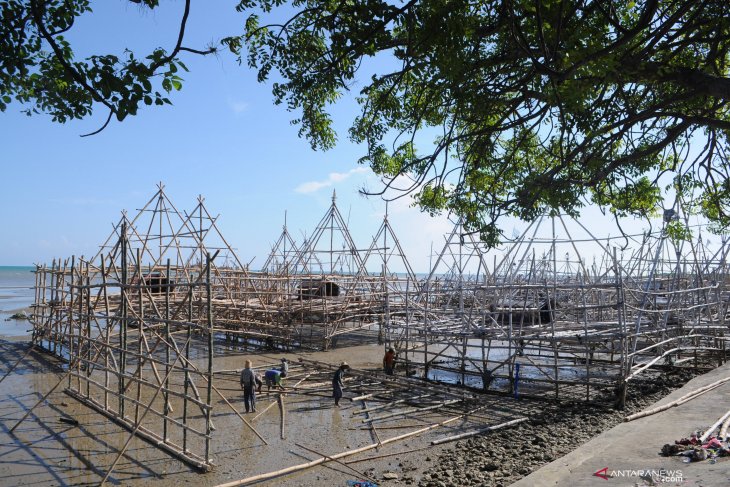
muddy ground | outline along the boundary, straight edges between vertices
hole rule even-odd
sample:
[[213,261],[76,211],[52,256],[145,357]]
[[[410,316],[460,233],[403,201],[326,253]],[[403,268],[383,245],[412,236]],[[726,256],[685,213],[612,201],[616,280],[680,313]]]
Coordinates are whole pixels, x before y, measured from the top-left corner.
[[[265,446],[220,399],[215,403],[213,456],[216,467],[209,473],[201,474],[143,441],[135,438],[109,478],[109,485],[138,486],[152,484],[162,487],[184,485],[212,486],[306,462],[319,457],[311,451],[334,454],[378,441],[355,412],[363,407],[361,402],[343,401],[342,407],[335,409],[329,384],[321,390],[305,394],[287,393],[285,400],[287,413],[286,439],[281,440],[278,406],[274,407],[256,420],[246,416],[269,444]],[[64,385],[42,402],[12,434],[8,431],[42,396],[59,382],[64,373],[42,353],[33,352],[0,385],[0,485],[98,485],[111,466],[130,434],[63,393]],[[359,461],[348,466],[332,463],[257,485],[346,485],[348,480],[370,478],[380,483],[384,475],[395,475],[403,482],[407,476],[413,483],[425,466],[424,457],[438,455],[441,447],[406,455],[398,455],[367,462]],[[365,345],[324,353],[305,354],[308,358],[336,364],[346,359],[353,367],[379,369],[383,346]],[[229,348],[227,357],[216,357],[215,370],[238,369],[248,357],[257,365],[278,363],[279,357],[285,356],[296,363],[297,354],[261,354]],[[348,460],[355,460],[407,450],[426,447],[434,435],[426,435],[372,450]],[[0,362],[5,373],[29,347],[25,341],[0,341]],[[236,374],[229,374],[216,383],[240,412],[244,410]],[[383,439],[428,423],[427,416],[419,422],[399,420],[387,423],[388,428],[380,433]],[[275,396],[264,393],[258,396],[258,411],[262,412]],[[78,426],[62,422],[61,417],[77,420]],[[435,414],[432,421],[441,421],[441,416]],[[291,376],[298,374],[295,363]]]
[[[585,441],[620,422],[626,413],[581,405],[556,405],[552,402],[519,400],[507,397],[492,397],[490,409],[529,415],[530,422],[488,435],[439,446],[430,446],[431,440],[463,431],[463,421],[343,459],[343,463],[332,462],[258,484],[275,486],[346,486],[348,480],[371,478],[380,485],[450,486],[455,485],[507,485],[563,454],[580,446]],[[343,401],[343,407],[335,409],[328,386],[309,393],[288,393],[285,397],[287,415],[285,439],[281,439],[277,405],[251,423],[270,444],[264,445],[221,400],[216,402],[213,456],[216,467],[204,475],[139,439],[133,439],[107,482],[111,485],[140,486],[147,483],[162,487],[182,485],[213,486],[303,463],[319,457],[315,452],[331,455],[378,442],[356,411],[364,407],[362,402]],[[11,435],[8,430],[59,381],[62,372],[41,353],[33,353],[0,384],[0,485],[99,485],[129,437],[128,433],[58,390],[38,406]],[[334,364],[346,359],[355,369],[380,370],[382,346],[371,344],[308,354],[259,353],[222,345],[227,354],[216,358],[214,370],[239,369],[248,357],[257,365],[276,364],[282,355],[295,362],[299,356]],[[687,381],[689,374],[675,374],[639,384],[630,393],[627,413],[639,410]],[[418,420],[399,418],[383,423],[378,434],[382,440],[445,419],[448,412],[422,416]],[[3,374],[28,349],[25,341],[0,341],[0,362]],[[219,386],[238,410],[244,409],[235,374],[222,379]],[[274,398],[265,394],[259,396],[258,411],[262,411]],[[76,419],[78,426],[62,422],[61,417]],[[355,392],[346,390],[346,398]]]

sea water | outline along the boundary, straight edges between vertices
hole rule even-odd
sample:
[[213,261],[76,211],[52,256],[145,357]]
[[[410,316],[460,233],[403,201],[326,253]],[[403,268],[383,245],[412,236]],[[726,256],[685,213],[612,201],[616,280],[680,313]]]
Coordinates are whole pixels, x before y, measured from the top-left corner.
[[9,319],[12,315],[20,311],[30,314],[29,307],[33,304],[34,296],[35,276],[33,272],[36,268],[32,266],[0,266],[0,336],[30,336],[31,325],[29,321],[23,320]]

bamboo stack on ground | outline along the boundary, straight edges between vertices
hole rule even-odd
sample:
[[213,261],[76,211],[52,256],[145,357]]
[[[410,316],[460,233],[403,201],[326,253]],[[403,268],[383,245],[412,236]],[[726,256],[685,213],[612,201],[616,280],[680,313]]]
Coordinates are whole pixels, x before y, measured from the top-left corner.
[[717,428],[724,424],[724,422],[730,419],[730,411],[728,411],[707,429],[700,438],[700,443],[704,443],[712,434]]
[[721,428],[719,433],[719,437],[723,439],[727,439],[728,435],[728,430],[730,427],[730,418],[727,418],[723,424]]

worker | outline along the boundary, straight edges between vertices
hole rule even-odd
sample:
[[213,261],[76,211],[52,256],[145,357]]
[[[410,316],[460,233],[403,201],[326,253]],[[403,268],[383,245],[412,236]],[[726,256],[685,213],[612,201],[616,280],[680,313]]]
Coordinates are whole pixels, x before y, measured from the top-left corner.
[[281,365],[279,370],[281,371],[281,377],[284,378],[288,375],[289,371],[289,363],[287,359],[285,358],[281,358]]
[[240,384],[244,394],[244,402],[246,414],[250,411],[256,412],[255,401],[255,394],[257,379],[255,372],[251,369],[252,365],[251,359],[244,362],[244,368],[241,373],[240,380]]
[[383,366],[384,370],[387,375],[393,375],[395,366],[396,356],[395,352],[393,348],[389,348],[385,354],[383,360]]
[[343,390],[344,386],[343,381],[343,376],[346,370],[351,367],[346,362],[342,362],[337,370],[334,375],[333,380],[333,394],[335,401],[335,406],[339,407],[339,402],[343,395]]
[[[276,369],[272,369],[266,371],[264,375],[264,380],[267,386],[267,391],[270,391],[272,386],[277,387],[281,390],[285,390],[282,384],[282,372]],[[261,386],[259,386],[259,392],[261,392]]]
[[485,360],[483,363],[482,372],[481,379],[482,377],[482,387],[483,391],[487,392],[492,382],[493,382],[494,378],[493,372],[488,369],[488,364]]

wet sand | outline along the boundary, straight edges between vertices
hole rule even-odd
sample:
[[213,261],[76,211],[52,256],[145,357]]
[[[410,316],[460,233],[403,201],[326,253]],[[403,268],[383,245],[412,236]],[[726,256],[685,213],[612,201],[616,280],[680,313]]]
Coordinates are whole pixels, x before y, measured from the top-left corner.
[[31,314],[32,310],[30,307],[11,307],[6,309],[2,306],[9,301],[11,303],[16,300],[6,296],[0,296],[0,339],[23,339],[27,340],[31,333],[33,326],[27,319],[16,319],[11,317],[17,313],[23,313],[27,316]]
[[[439,446],[430,446],[431,440],[463,431],[461,422],[343,459],[349,466],[331,462],[255,485],[272,486],[346,485],[347,480],[373,478],[380,485],[416,485],[434,487],[457,485],[508,485],[563,454],[569,452],[620,421],[624,413],[578,405],[561,407],[549,402],[519,401],[503,397],[492,397],[493,409],[530,412],[530,422],[500,432]],[[355,392],[346,390],[342,408],[335,408],[327,384],[313,392],[288,392],[284,399],[287,415],[285,440],[280,439],[279,409],[276,405],[254,421],[253,414],[244,415],[270,444],[264,445],[220,399],[215,401],[213,456],[216,467],[209,473],[201,474],[137,437],[117,465],[108,483],[112,485],[138,486],[150,484],[162,487],[185,485],[213,486],[303,463],[319,458],[312,450],[329,456],[375,443],[379,440],[362,421],[362,415],[352,413],[363,408],[363,401],[349,402]],[[9,430],[62,376],[62,371],[43,353],[32,353],[0,386],[0,485],[79,486],[99,484],[130,434],[65,394],[61,386],[10,435]],[[248,357],[257,365],[276,364],[283,355],[292,361],[291,383],[296,380],[298,356],[335,365],[344,360],[359,370],[380,370],[383,346],[372,344],[336,349],[328,352],[275,354],[248,352],[232,347],[215,360],[215,370],[239,369]],[[640,385],[629,400],[629,411],[639,410],[685,383],[689,376],[681,375]],[[447,418],[443,413],[428,415],[419,420],[399,418],[384,423],[378,433],[381,440],[414,430],[399,426],[429,425]],[[8,339],[0,342],[0,362],[3,374],[27,350],[28,342]],[[223,374],[216,384],[240,412],[244,409],[236,374]],[[262,412],[274,399],[274,395],[259,394],[257,408]],[[368,461],[360,459],[416,449],[421,450]],[[78,420],[78,426],[61,422],[61,416]]]
[[[264,445],[221,400],[215,403],[214,461],[216,465],[212,472],[201,474],[136,437],[110,477],[109,484],[134,486],[153,484],[163,487],[182,485],[212,486],[306,462],[319,457],[296,444],[330,455],[378,442],[353,411],[362,408],[362,402],[350,402],[347,389],[341,408],[335,408],[329,390],[317,396],[292,393],[285,395],[287,415],[285,440],[280,439],[279,409],[276,405],[252,423],[270,444]],[[98,485],[128,438],[128,433],[62,392],[62,386],[44,402],[10,435],[9,430],[62,376],[61,371],[41,353],[33,353],[0,384],[0,459],[0,485]],[[425,458],[435,458],[442,447],[433,447],[422,452],[351,464],[353,469],[381,482],[384,473],[395,473],[404,483],[415,483],[429,463]],[[319,485],[346,485],[346,480],[363,479],[362,475],[340,464],[330,462],[305,471],[258,484],[284,486]],[[336,364],[345,359],[357,369],[379,369],[383,346],[365,345],[346,349],[300,355],[308,358]],[[256,364],[277,362],[281,355],[295,361],[299,354],[261,354],[238,352],[234,356],[218,357],[215,362],[215,370],[240,368],[247,357]],[[427,446],[438,433],[416,437],[348,458],[353,460]],[[3,373],[27,350],[27,341],[0,341]],[[215,382],[239,411],[243,411],[242,397],[235,375],[228,375],[229,379]],[[265,393],[258,396],[258,412],[262,411],[273,399]],[[382,439],[401,434],[408,429],[393,429],[379,432]],[[76,426],[59,421],[62,416],[76,419],[80,425]],[[410,424],[414,421],[398,420],[387,425]]]

